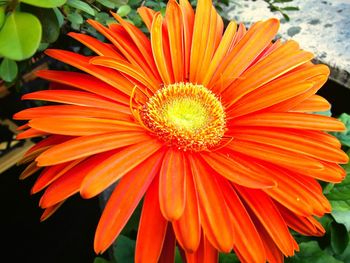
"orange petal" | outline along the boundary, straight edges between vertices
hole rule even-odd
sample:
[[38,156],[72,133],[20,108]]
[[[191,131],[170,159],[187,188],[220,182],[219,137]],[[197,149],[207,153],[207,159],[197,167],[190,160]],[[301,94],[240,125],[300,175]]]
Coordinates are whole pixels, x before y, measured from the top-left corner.
[[102,42],[95,38],[85,34],[78,33],[72,32],[68,32],[70,33],[66,34],[75,39],[89,48],[97,54],[101,56],[105,56],[114,57],[119,59],[123,59],[123,57],[113,48],[105,43]]
[[222,85],[224,89],[230,85],[234,80],[238,78],[251,63],[264,49],[271,41],[276,34],[278,30],[279,26],[279,21],[276,19],[270,19],[264,22],[258,23],[247,32],[238,43],[234,47],[231,53],[227,56],[226,56],[224,61],[223,61],[208,85],[209,88],[213,87],[219,78],[222,80]]
[[186,187],[185,194],[186,192],[185,202],[186,200],[184,211],[181,217],[177,220],[172,222],[177,241],[186,252],[194,253],[192,252],[196,251],[199,245],[201,237],[201,230],[199,214],[198,199],[197,192],[193,181],[193,177],[189,166],[188,159],[186,159],[186,171],[185,175]]
[[288,85],[283,85],[283,89],[279,89],[281,87],[279,83],[269,84],[260,88],[254,92],[248,94],[237,103],[235,105],[233,110],[229,114],[230,118],[233,118],[244,115],[264,109],[281,102],[294,97],[300,94],[304,93],[309,90],[314,86],[314,82],[305,82],[303,83],[292,83]]
[[88,172],[97,165],[101,162],[115,153],[115,151],[104,152],[106,153],[97,154],[84,160],[67,171],[53,182],[49,186],[45,191],[40,200],[39,205],[43,208],[47,208],[63,201],[74,194],[78,193],[82,182]]
[[155,13],[156,13],[155,11],[145,6],[141,6],[141,7],[137,9],[138,14],[139,14],[146,26],[149,31],[151,31],[151,27]]
[[111,185],[119,179],[123,177],[126,173],[130,171],[140,164],[153,154],[160,149],[162,145],[155,140],[151,140],[153,139],[143,142],[124,148],[103,162],[96,166],[87,174],[81,186],[80,192],[83,198],[90,198],[95,196]]
[[[242,198],[247,204],[261,223],[279,249],[287,256],[291,256],[294,255],[294,249],[293,238],[289,232],[287,226],[284,221],[278,210],[269,197],[265,193],[260,190],[250,189],[242,187],[237,185],[236,188]],[[263,235],[261,240],[265,240]],[[257,232],[261,233],[259,228]]]
[[41,137],[47,135],[48,135],[48,133],[31,128],[17,134],[16,137],[17,140],[33,138],[37,137]]
[[151,138],[142,132],[127,132],[118,132],[96,135],[78,137],[52,147],[40,155],[36,160],[39,166],[44,166],[62,163],[72,160],[115,149],[127,146],[141,142],[146,141]]
[[162,25],[162,15],[159,13],[157,13],[154,18],[152,25],[151,32],[151,41],[153,54],[157,68],[162,79],[164,83],[165,84],[169,84],[173,82],[172,72],[171,65],[171,63],[169,67],[169,63],[171,60],[166,57],[166,53],[164,51],[163,47],[165,43],[164,42],[163,32]]
[[76,72],[63,71],[53,70],[40,70],[35,73],[38,77],[43,78],[47,80],[63,84],[77,88],[86,91],[99,95],[104,97],[118,102],[125,105],[129,106],[129,98],[122,93],[114,87],[90,75]]
[[189,263],[193,263],[212,262],[218,262],[218,252],[211,244],[207,238],[203,235],[202,236],[202,237],[200,245],[198,249],[198,250],[193,253],[186,253],[186,262]]
[[266,263],[266,257],[264,248],[263,243],[252,221],[243,204],[239,198],[236,192],[233,188],[228,181],[223,178],[219,180],[220,187],[223,193],[230,212],[232,216],[232,223],[234,227],[234,230],[237,236],[235,240],[235,244],[234,247],[235,251],[239,251],[239,253],[244,262],[249,262]]
[[215,71],[222,61],[223,59],[226,55],[234,39],[236,32],[237,28],[237,24],[233,21],[231,21],[228,25],[217,49],[216,50],[214,55],[212,59],[207,67],[202,83],[205,87],[208,84]]
[[209,39],[210,20],[212,7],[212,0],[201,0],[203,1],[198,1],[194,21],[192,42],[190,60],[190,79],[189,77],[190,82],[196,83],[196,76],[200,69],[203,57],[207,43],[207,41],[213,41]]
[[164,241],[166,235],[166,231],[168,223],[161,213],[159,205],[159,188],[158,177],[156,176],[153,181],[145,195],[138,231],[136,242],[135,257],[135,261],[140,263],[145,262],[157,262],[161,254]]
[[40,218],[41,223],[42,222],[46,220],[55,213],[58,209],[63,203],[64,202],[57,204],[53,206],[46,208]]
[[131,116],[127,114],[119,112],[112,111],[100,108],[89,107],[74,105],[54,105],[52,106],[44,106],[26,109],[19,112],[14,115],[13,118],[19,120],[27,120],[37,118],[42,118],[55,116],[56,117],[60,117],[64,116],[69,117],[81,117],[100,118],[111,119],[126,120],[131,121]]
[[85,106],[90,107],[106,109],[112,111],[120,112],[130,114],[130,107],[123,106],[115,103],[97,95],[87,92],[78,91],[70,90],[43,90],[40,91],[29,93],[22,96],[22,100],[41,100],[53,102],[63,103],[81,106]]
[[182,152],[176,149],[169,148],[165,155],[163,159],[162,166],[160,171],[159,180],[159,194],[160,208],[164,217],[168,220],[171,221],[179,219],[184,212],[185,202],[186,173],[185,162]]
[[318,115],[310,114],[298,113],[287,112],[283,113],[259,113],[252,115],[235,119],[230,122],[230,127],[241,126],[253,126],[278,127],[300,129],[316,130],[333,131],[344,131],[345,127],[343,123],[336,119],[330,117]]
[[111,68],[126,74],[127,75],[135,79],[140,82],[147,87],[151,89],[151,91],[155,92],[159,87],[160,83],[152,81],[146,74],[141,71],[140,71],[138,67],[131,64],[122,60],[116,59],[115,58],[100,56],[99,56],[92,58],[90,61],[91,64],[106,67]]
[[168,31],[168,33],[170,48],[171,59],[174,77],[175,82],[180,82],[184,81],[184,66],[183,35],[182,12],[178,3],[174,0],[170,0],[167,5],[165,19]]
[[227,253],[231,251],[233,246],[233,228],[231,224],[228,212],[227,207],[224,201],[224,197],[222,191],[221,191],[214,175],[210,170],[210,167],[203,162],[199,160],[197,155],[189,155],[189,159],[191,168],[199,198],[201,221],[204,233],[212,245],[219,250]]
[[227,96],[231,106],[233,104],[246,94],[276,78],[296,67],[312,59],[313,58],[313,54],[299,50],[297,43],[293,41],[289,41],[274,51],[249,69],[240,76],[240,79],[233,83],[223,94],[223,96]]
[[133,88],[133,84],[123,76],[119,73],[114,70],[106,68],[96,66],[89,64],[90,58],[69,51],[50,49],[48,49],[44,52],[48,55],[56,59],[79,69],[99,79],[116,88],[127,95],[130,95]]
[[[96,230],[94,245],[94,249],[96,253],[102,253],[110,246],[126,224],[144,194],[149,187],[153,179],[159,171],[160,161],[162,157],[162,152],[158,152],[149,158],[140,165],[128,173],[120,180],[109,199],[102,214]],[[154,211],[155,203],[150,203],[145,200],[144,203],[144,207],[151,204],[150,211]],[[155,222],[157,229],[162,227],[159,223],[151,220],[151,222]],[[150,237],[153,238],[158,238],[158,234]],[[146,229],[147,231],[147,227],[151,227],[151,225],[147,225]],[[149,243],[153,245],[153,241]],[[157,190],[155,195],[158,195]],[[164,234],[166,225],[165,223]]]
[[309,98],[303,101],[303,102],[296,106],[291,109],[292,111],[301,112],[319,112],[326,111],[331,109],[331,105],[327,100],[322,97],[318,95],[314,95]]
[[34,174],[42,168],[38,166],[37,167],[37,163],[33,161],[33,162],[30,163],[20,175],[19,178],[21,180],[23,180]]
[[320,141],[315,138],[311,138],[295,132],[285,129],[281,130],[281,129],[272,130],[274,129],[261,129],[256,128],[252,129],[244,129],[234,130],[229,134],[238,139],[264,144],[287,150],[293,152],[299,153],[319,159],[326,161],[338,163],[348,163],[348,156],[340,149]]
[[288,167],[299,170],[306,169],[311,169],[315,171],[323,169],[322,164],[317,160],[313,158],[300,154],[295,153],[277,148],[258,143],[253,142],[243,141],[236,139],[231,144],[226,147],[229,149],[239,153],[269,162],[278,164],[279,166]]
[[236,161],[234,156],[230,157],[221,153],[213,152],[206,154],[201,154],[201,156],[208,164],[211,167],[219,174],[223,176],[229,180],[237,184],[245,186],[251,188],[259,188],[257,189],[266,188],[270,188],[276,186],[276,182],[267,177],[261,175],[249,169],[243,165]]
[[183,34],[184,40],[183,38],[184,50],[184,62],[185,66],[184,68],[185,72],[184,79],[187,80],[189,79],[190,57],[191,53],[192,37],[193,32],[194,16],[194,12],[191,5],[188,1],[189,0],[180,0],[179,3],[182,11],[183,25]]
[[[315,220],[318,224],[318,228],[308,219],[312,217],[306,217],[300,216],[287,209],[281,205],[280,206],[277,202],[275,204],[278,208],[282,216],[286,222],[288,226],[299,233],[303,235],[310,236],[323,236],[323,235],[325,231],[320,223],[319,223]],[[319,230],[323,229],[323,231]]]
[[65,173],[81,162],[84,159],[80,159],[60,164],[48,167],[45,168],[37,179],[31,190],[31,193],[34,194],[40,191],[53,182],[63,175]]
[[157,71],[153,56],[152,55],[152,50],[150,41],[146,35],[137,27],[121,18],[117,13],[111,12],[111,13],[116,20],[120,23],[133,41],[135,45],[141,53],[147,63],[149,68],[153,74],[153,75],[146,74],[154,80],[159,79],[158,71]]
[[96,118],[76,117],[50,117],[33,119],[29,121],[29,125],[33,128],[42,131],[55,134],[67,135],[74,136],[83,136],[100,134],[109,132],[124,131],[141,131],[144,129],[137,124],[129,121],[125,121],[105,119]]

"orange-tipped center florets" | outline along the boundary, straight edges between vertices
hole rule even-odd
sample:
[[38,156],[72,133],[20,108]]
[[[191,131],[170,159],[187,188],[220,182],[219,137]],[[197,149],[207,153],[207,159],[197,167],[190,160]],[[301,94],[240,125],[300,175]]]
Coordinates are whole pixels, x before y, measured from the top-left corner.
[[142,112],[142,118],[147,127],[157,134],[161,139],[169,144],[185,151],[187,150],[199,152],[209,150],[220,142],[224,134],[226,121],[225,114],[222,104],[214,94],[202,85],[187,83],[177,83],[166,86],[158,91],[144,106]]

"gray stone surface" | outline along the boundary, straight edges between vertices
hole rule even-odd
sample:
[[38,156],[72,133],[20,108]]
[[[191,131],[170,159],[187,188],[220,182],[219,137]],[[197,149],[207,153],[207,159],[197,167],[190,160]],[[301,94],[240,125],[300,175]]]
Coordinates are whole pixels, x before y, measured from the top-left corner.
[[290,18],[289,22],[284,21],[282,16],[277,12],[271,12],[267,7],[266,2],[260,0],[254,1],[244,1],[240,0],[234,2],[225,10],[229,19],[241,22],[248,26],[253,22],[274,17],[282,19],[279,34],[284,39],[293,39],[297,41],[304,50],[310,51],[315,54],[315,62],[327,64],[331,69],[331,79],[349,88],[350,88],[350,0],[295,0],[284,5],[289,6],[295,6],[299,7],[300,11],[286,11]]

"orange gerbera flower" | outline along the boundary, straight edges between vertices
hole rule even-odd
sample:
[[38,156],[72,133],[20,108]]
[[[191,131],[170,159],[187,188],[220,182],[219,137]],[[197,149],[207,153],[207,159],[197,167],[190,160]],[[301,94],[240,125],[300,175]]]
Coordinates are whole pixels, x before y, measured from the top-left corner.
[[28,151],[22,162],[32,162],[20,177],[24,178],[43,168],[32,190],[33,194],[45,189],[39,205],[45,210],[42,220],[48,217],[66,199],[77,192],[86,199],[96,196],[114,183],[118,182],[104,210],[97,228],[94,246],[96,253],[104,252],[118,236],[140,201],[144,197],[136,248],[135,262],[170,262],[174,254],[175,241],[181,247],[188,262],[216,262],[219,251],[229,252],[233,249],[243,262],[283,262],[283,256],[291,256],[299,247],[289,232],[289,228],[305,235],[322,235],[325,231],[315,218],[330,212],[331,208],[316,179],[336,183],[344,179],[345,173],[338,163],[347,163],[349,157],[341,150],[339,141],[324,131],[341,131],[345,128],[339,120],[311,113],[330,109],[330,105],[325,99],[315,94],[328,78],[329,70],[326,66],[311,64],[313,55],[300,49],[295,41],[273,41],[279,26],[278,20],[274,19],[256,23],[247,31],[243,25],[230,22],[224,32],[224,23],[209,0],[199,0],[195,14],[187,0],[170,0],[164,16],[143,6],[137,10],[151,33],[149,38],[134,26],[113,14],[118,22],[105,27],[95,21],[88,22],[111,42],[105,43],[86,35],[75,33],[68,34],[96,52],[97,56],[87,57],[63,50],[47,50],[48,55],[81,70],[86,73],[45,70],[37,72],[39,77],[58,83],[59,88],[25,94],[23,99],[51,101],[61,104],[27,109],[15,114],[14,119],[30,120],[18,138],[41,136],[46,137]]

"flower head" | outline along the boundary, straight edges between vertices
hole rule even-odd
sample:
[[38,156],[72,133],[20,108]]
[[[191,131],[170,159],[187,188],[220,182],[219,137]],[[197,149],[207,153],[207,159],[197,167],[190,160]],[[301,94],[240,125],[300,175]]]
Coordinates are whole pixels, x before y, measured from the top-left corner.
[[231,21],[225,30],[223,22],[209,0],[199,0],[195,13],[187,0],[169,0],[165,16],[145,7],[137,10],[151,33],[149,38],[137,28],[113,13],[118,22],[105,27],[95,21],[88,22],[110,42],[105,43],[84,34],[72,33],[68,34],[96,52],[95,57],[86,57],[72,52],[60,50],[47,50],[48,55],[79,69],[85,73],[44,70],[37,72],[38,76],[56,83],[61,88],[34,92],[24,95],[23,99],[42,100],[59,104],[22,110],[14,118],[29,121],[17,138],[46,137],[30,149],[23,158],[23,162],[32,162],[20,177],[24,178],[41,169],[32,193],[45,190],[39,204],[45,209],[43,220],[53,213],[67,198],[79,192],[84,199],[94,197],[116,182],[118,182],[104,210],[96,231],[94,247],[97,253],[105,251],[120,233],[140,201],[144,197],[136,245],[136,262],[155,262],[169,259],[174,253],[175,240],[184,252],[187,262],[215,262],[219,251],[229,252],[233,249],[243,262],[283,262],[283,256],[291,256],[299,248],[288,229],[292,229],[304,235],[322,235],[325,231],[315,218],[330,212],[331,208],[317,180],[339,183],[346,175],[338,163],[346,163],[348,159],[337,140],[324,131],[343,131],[344,125],[335,119],[312,113],[329,109],[330,105],[325,99],[315,94],[328,78],[329,68],[311,63],[313,55],[300,49],[295,41],[274,40],[279,24],[278,20],[272,19],[255,23],[248,29]]

